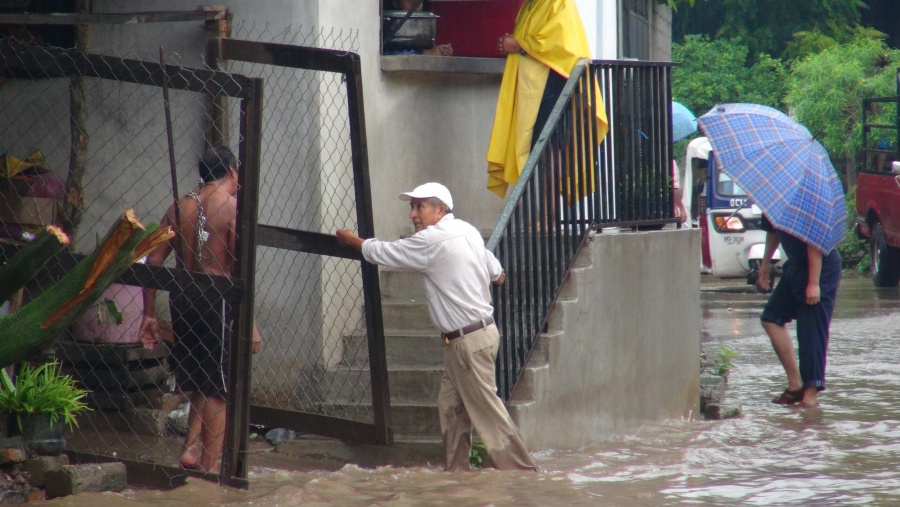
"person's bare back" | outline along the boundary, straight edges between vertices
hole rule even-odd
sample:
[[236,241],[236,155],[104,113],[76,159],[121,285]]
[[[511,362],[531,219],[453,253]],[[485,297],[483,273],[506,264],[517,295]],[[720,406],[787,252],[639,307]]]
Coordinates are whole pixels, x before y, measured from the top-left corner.
[[[163,226],[172,225],[174,230],[179,233],[176,249],[176,261],[179,267],[208,274],[229,276],[233,275],[237,200],[217,180],[205,184],[179,201],[180,223],[175,225],[174,206],[170,206],[163,221]],[[201,209],[205,218],[202,230],[205,234],[202,243],[198,231]]]

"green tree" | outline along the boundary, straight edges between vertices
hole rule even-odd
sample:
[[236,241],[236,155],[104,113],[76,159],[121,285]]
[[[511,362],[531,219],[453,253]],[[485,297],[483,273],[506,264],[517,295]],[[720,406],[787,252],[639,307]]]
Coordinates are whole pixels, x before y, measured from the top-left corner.
[[[862,146],[862,98],[892,96],[896,94],[896,67],[900,60],[900,51],[888,48],[881,39],[872,38],[868,32],[861,31],[850,43],[836,45],[799,60],[793,65],[791,73],[791,86],[786,100],[794,117],[808,128],[831,154],[833,160],[843,161],[845,182],[850,189],[855,183],[857,153]],[[893,104],[887,104],[874,112],[883,118],[878,123],[895,123],[895,110]],[[896,143],[896,132],[891,136]]]
[[694,6],[695,0],[657,0],[657,3],[663,5],[668,4],[672,9],[677,11],[678,6],[682,4],[687,4],[692,7]]
[[722,39],[711,41],[707,36],[693,35],[686,37],[683,44],[673,44],[672,59],[680,64],[673,71],[673,98],[685,105],[698,115],[702,115],[718,103],[739,102],[753,102],[783,109],[783,98],[787,90],[788,73],[783,63],[763,54],[757,63],[750,67],[746,66],[748,47],[739,41]]
[[858,24],[861,18],[859,10],[869,8],[862,0],[699,0],[689,9],[678,10],[673,18],[673,39],[679,41],[690,34],[704,34],[714,39],[723,38],[739,38],[748,42],[749,56],[755,60],[757,56],[764,53],[779,58],[791,42],[794,34],[802,31],[817,32],[836,40],[843,40],[846,32]]

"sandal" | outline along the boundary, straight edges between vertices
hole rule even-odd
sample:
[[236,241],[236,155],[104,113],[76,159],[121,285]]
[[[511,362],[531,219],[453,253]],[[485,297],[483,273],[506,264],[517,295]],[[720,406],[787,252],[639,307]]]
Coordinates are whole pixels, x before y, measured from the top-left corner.
[[785,390],[780,396],[773,399],[771,403],[782,405],[793,405],[801,402],[803,397],[804,388],[801,387],[800,389],[794,390],[785,389]]

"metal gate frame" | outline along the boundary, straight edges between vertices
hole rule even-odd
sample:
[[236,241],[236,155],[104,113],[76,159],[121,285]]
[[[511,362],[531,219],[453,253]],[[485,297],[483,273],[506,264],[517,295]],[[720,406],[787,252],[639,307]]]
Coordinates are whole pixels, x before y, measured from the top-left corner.
[[[257,224],[255,245],[311,254],[361,261],[365,319],[369,355],[374,423],[367,423],[323,415],[251,404],[249,422],[266,427],[279,427],[353,442],[382,445],[393,444],[388,377],[382,315],[380,286],[377,267],[364,261],[360,252],[348,247],[339,246],[334,235],[289,228]],[[368,164],[360,57],[357,53],[281,44],[219,38],[210,41],[208,51],[210,65],[225,64],[229,61],[236,61],[341,74],[347,87],[351,150],[358,229],[361,237],[374,237],[374,228]],[[212,130],[227,133],[228,125],[222,125]]]
[[[208,275],[179,269],[135,264],[118,279],[118,283],[168,291],[198,290],[202,292],[215,291],[234,303],[237,309],[234,325],[238,336],[252,337],[255,278],[255,238],[257,215],[261,144],[262,79],[245,77],[224,72],[167,65],[163,69],[159,64],[61,49],[3,45],[0,50],[6,63],[5,69],[14,76],[20,73],[25,76],[38,72],[45,77],[69,78],[88,77],[160,87],[167,81],[167,87],[173,89],[240,99],[240,138],[238,156],[242,169],[239,173],[238,210],[236,237],[235,272],[233,277]],[[248,446],[249,380],[251,360],[251,343],[249,339],[234,340],[229,362],[229,392],[236,393],[227,400],[228,411],[220,482],[246,488],[248,467],[246,462]],[[69,450],[74,462],[100,462],[121,461],[127,466],[129,482],[160,487],[172,487],[183,483],[186,473],[183,469],[108,455]],[[84,256],[70,253],[59,254],[49,276],[61,276]]]

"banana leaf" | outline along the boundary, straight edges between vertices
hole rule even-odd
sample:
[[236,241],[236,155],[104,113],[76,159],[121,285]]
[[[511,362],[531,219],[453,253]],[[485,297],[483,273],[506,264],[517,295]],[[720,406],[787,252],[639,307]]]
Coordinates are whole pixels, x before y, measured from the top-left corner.
[[41,230],[35,239],[27,244],[0,269],[0,301],[5,301],[32,280],[45,265],[70,242],[69,238],[59,227],[49,226]]
[[136,261],[169,239],[174,235],[170,228],[160,229],[156,224],[145,228],[135,217],[132,210],[126,210],[122,217],[115,223],[101,244],[55,284],[29,303],[13,313],[0,317],[0,368],[28,358],[35,351],[53,344],[62,332],[72,321],[100,299],[104,290]]

